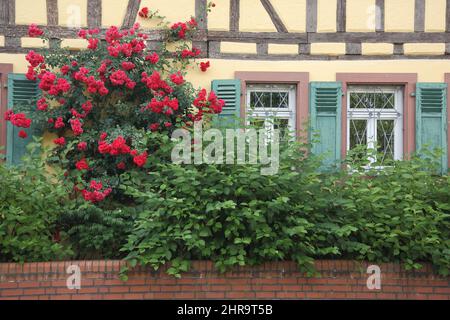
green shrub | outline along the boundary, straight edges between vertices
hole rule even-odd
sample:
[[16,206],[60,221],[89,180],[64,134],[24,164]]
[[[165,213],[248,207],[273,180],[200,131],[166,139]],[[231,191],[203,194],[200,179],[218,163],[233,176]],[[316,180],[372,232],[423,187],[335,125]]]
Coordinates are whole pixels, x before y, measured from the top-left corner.
[[71,251],[60,243],[52,239],[57,232],[56,223],[58,217],[64,210],[69,188],[59,183],[60,174],[48,172],[38,150],[40,145],[38,141],[29,145],[29,154],[25,156],[23,164],[16,167],[10,167],[0,163],[0,261],[42,261],[63,259],[71,255]]
[[134,209],[125,207],[114,209],[106,209],[86,203],[81,204],[81,205],[66,211],[61,216],[59,222],[62,228],[67,234],[76,254],[76,259],[114,259],[123,258],[124,254],[118,250],[126,243],[126,240],[131,231],[135,218],[136,214]]
[[157,170],[145,177],[132,174],[123,176],[123,190],[138,202],[139,214],[124,250],[131,265],[150,265],[156,268],[170,262],[169,274],[178,275],[189,268],[190,260],[210,258],[221,271],[236,265],[249,265],[278,260],[295,260],[303,271],[313,272],[313,261],[318,258],[400,262],[405,263],[407,268],[421,268],[420,262],[431,262],[441,274],[447,274],[450,267],[449,178],[434,175],[430,161],[423,159],[394,163],[383,171],[359,170],[319,173],[317,159],[311,156],[304,160],[304,155],[297,146],[284,151],[280,159],[280,172],[273,176],[261,176],[259,166],[217,165],[187,165],[159,164]]

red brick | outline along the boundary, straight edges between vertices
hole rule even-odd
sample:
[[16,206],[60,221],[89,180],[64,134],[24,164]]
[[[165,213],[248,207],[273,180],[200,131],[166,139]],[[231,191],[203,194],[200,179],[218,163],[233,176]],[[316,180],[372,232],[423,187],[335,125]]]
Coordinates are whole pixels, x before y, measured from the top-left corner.
[[0,291],[1,297],[8,296],[17,296],[23,294],[23,290],[21,289],[5,289],[7,290],[2,290]]
[[24,289],[23,294],[26,295],[40,295],[45,294],[45,290],[44,288],[41,288],[37,289]]
[[386,292],[396,292],[400,293],[403,292],[403,288],[400,286],[384,286],[382,283],[381,290],[381,291]]
[[36,295],[21,295],[19,298],[19,300],[39,300],[39,297]]
[[45,287],[45,285],[40,285],[42,284],[38,282],[34,282],[27,281],[23,282],[18,283],[18,287],[21,288],[34,288]]
[[226,298],[233,299],[248,299],[253,298],[255,297],[255,293],[251,292],[227,292],[226,294]]
[[450,299],[450,287],[444,287],[446,288],[440,287],[435,287],[434,289],[434,293],[440,293],[447,294],[449,297]]
[[71,300],[71,295],[51,295],[50,298],[50,300]]
[[129,292],[129,287],[127,286],[113,286],[109,288],[109,292],[112,293],[122,293]]
[[16,288],[18,287],[18,283],[14,282],[4,282],[0,283],[0,289],[9,289]]
[[398,299],[397,294],[393,293],[379,293],[375,296],[379,299]]
[[115,300],[122,299],[123,295],[124,294],[107,294],[103,295],[103,297],[105,300]]
[[225,293],[223,292],[202,292],[203,296],[200,298],[205,299],[224,299],[225,297]]
[[443,295],[431,294],[433,295],[429,295],[428,298],[430,300],[450,300],[450,296],[448,295]]
[[144,299],[144,295],[143,294],[133,293],[127,293],[129,294],[124,294],[124,295],[123,299],[136,300],[140,300]]
[[409,291],[407,292],[416,293],[431,293],[433,292],[433,288],[431,287],[410,287],[403,289]]

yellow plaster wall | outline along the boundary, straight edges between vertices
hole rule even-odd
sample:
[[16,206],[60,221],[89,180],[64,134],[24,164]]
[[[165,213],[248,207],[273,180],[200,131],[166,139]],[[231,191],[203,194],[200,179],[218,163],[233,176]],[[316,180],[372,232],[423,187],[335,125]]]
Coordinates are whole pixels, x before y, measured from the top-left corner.
[[268,53],[271,54],[285,54],[297,55],[299,52],[299,46],[294,44],[295,45],[283,44],[269,44],[268,49]]
[[229,12],[230,4],[230,0],[221,0],[219,1],[215,1],[215,6],[208,15],[208,29],[215,31],[224,31],[229,30],[229,22],[230,16]]
[[347,7],[346,30],[349,32],[370,32],[375,30],[375,0],[347,0]]
[[[152,11],[158,10],[160,15],[166,17],[167,22],[172,23],[182,21],[189,21],[191,16],[195,16],[195,0],[142,0],[141,3],[140,8],[147,7]],[[145,27],[147,22],[143,22],[140,18],[139,21]],[[151,22],[148,24],[151,25]]]
[[289,32],[305,32],[306,28],[306,0],[271,0],[272,4]]
[[240,27],[240,31],[244,31],[252,32],[250,31],[265,32],[275,32],[277,31],[270,18],[270,17],[261,3],[260,0],[245,0],[240,2],[240,22],[239,20]]
[[329,55],[331,56],[344,55],[346,51],[346,47],[345,43],[312,43],[311,45],[311,49],[310,51],[311,55]]
[[414,22],[415,0],[385,0],[385,32],[409,32],[414,31]]
[[48,48],[49,46],[48,42],[46,40],[45,43],[42,39],[38,38],[22,37],[21,40],[21,46],[27,48],[44,48],[44,47]]
[[445,52],[445,44],[443,43],[406,43],[408,44],[404,44],[404,53],[407,55],[443,55]]
[[446,0],[426,0],[425,13],[425,32],[445,32],[446,5]]
[[121,0],[103,0],[102,7],[102,26],[106,27],[113,26],[119,26],[122,24],[125,14],[127,7],[127,1]]
[[78,27],[83,27],[87,26],[87,0],[58,0],[58,24],[64,26],[73,27],[77,28]]
[[393,44],[387,43],[362,43],[361,47],[361,51],[363,55],[392,55],[393,53]]
[[336,20],[337,0],[318,0],[317,9],[318,14],[317,19],[317,32],[336,32]]
[[4,36],[0,36],[0,47],[4,47],[5,43],[5,37]]
[[83,49],[87,48],[88,44],[88,42],[84,39],[64,39],[63,41],[62,39],[61,46],[62,48],[77,49]]
[[220,52],[223,53],[239,53],[256,54],[257,50],[256,45],[255,43],[249,43],[229,42],[221,42],[220,48]]
[[33,23],[43,25],[47,25],[47,15],[46,0],[16,0],[16,4],[15,13],[16,24],[23,24],[27,25]]

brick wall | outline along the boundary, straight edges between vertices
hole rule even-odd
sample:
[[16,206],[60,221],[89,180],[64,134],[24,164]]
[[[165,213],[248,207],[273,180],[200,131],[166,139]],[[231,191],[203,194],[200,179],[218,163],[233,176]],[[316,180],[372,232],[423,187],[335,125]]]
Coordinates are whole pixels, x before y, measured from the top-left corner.
[[[257,267],[240,267],[222,275],[215,271],[211,262],[202,261],[194,262],[190,272],[183,274],[182,279],[176,279],[165,274],[163,269],[157,272],[139,267],[130,273],[128,282],[123,282],[119,279],[118,272],[125,263],[120,261],[86,261],[27,263],[23,265],[11,263],[0,264],[0,300],[7,299],[170,299],[344,299],[439,299],[450,300],[450,278],[433,275],[430,265],[416,272],[406,272],[398,264],[381,264],[381,290],[369,290],[366,285],[368,275],[366,271],[369,264],[338,260],[334,261],[316,261],[316,267],[322,277],[309,278],[297,271],[296,264],[288,262],[270,263]],[[69,290],[66,285],[66,281],[69,276],[66,272],[68,265],[79,265],[81,272],[81,290]]]

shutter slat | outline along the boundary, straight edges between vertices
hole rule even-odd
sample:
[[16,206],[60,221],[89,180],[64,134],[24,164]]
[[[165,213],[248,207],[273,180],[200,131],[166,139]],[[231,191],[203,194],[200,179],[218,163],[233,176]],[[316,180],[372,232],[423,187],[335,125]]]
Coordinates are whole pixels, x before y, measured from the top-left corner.
[[[25,103],[33,101],[39,95],[38,83],[27,79],[24,74],[8,74],[8,109],[13,109],[13,107],[19,103]],[[16,165],[20,163],[23,156],[26,152],[26,147],[32,140],[32,136],[35,131],[33,125],[28,128],[19,128],[15,127],[8,121],[7,128],[7,163],[10,165]],[[26,131],[28,135],[27,139],[23,139],[18,136],[20,130]]]
[[341,99],[342,85],[338,82],[312,82],[310,85],[310,104],[311,126],[310,139],[314,140],[319,139],[313,142],[312,153],[316,155],[320,155],[324,157],[323,163],[323,167],[327,169],[335,167],[341,161]]
[[437,148],[442,150],[443,154],[440,160],[441,164],[442,173],[446,173],[448,169],[448,157],[447,126],[446,128],[447,85],[444,83],[417,83],[416,90],[416,150],[420,153],[425,148],[433,150]]
[[236,79],[232,80],[212,80],[212,89],[216,94],[218,98],[224,100],[225,104],[223,108],[222,113],[214,117],[213,124],[219,126],[225,125],[226,126],[237,126],[240,114],[241,98],[241,85],[239,80]]

